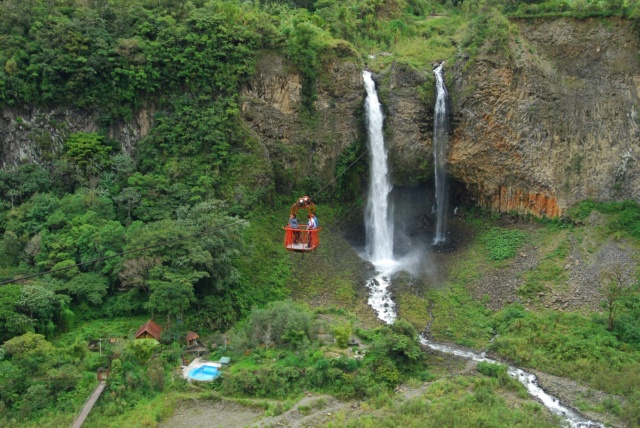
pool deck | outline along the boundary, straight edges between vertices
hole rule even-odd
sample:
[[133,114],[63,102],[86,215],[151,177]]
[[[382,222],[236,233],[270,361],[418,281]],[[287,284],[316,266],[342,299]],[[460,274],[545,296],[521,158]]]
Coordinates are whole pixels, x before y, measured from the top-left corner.
[[218,362],[213,362],[204,360],[198,357],[197,357],[187,366],[181,366],[183,378],[188,379],[188,373],[192,370],[201,366],[206,365],[217,367],[218,369],[223,365]]

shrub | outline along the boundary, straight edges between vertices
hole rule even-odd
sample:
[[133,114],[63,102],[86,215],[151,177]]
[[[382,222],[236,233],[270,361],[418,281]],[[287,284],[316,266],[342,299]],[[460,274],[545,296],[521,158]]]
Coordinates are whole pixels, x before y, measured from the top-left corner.
[[507,373],[507,366],[500,364],[481,361],[477,365],[477,370],[486,376],[497,378]]
[[137,339],[126,344],[126,349],[128,353],[129,353],[141,364],[145,363],[151,356],[155,349],[158,344],[158,341],[154,339]]
[[352,333],[352,327],[350,323],[346,323],[339,326],[334,327],[334,333],[338,346],[345,349],[348,345],[349,339]]
[[307,308],[301,305],[296,304],[291,301],[284,301],[280,302],[275,302],[262,309],[254,309],[251,314],[246,324],[245,330],[247,335],[252,341],[254,345],[261,344],[268,346],[273,344],[280,345],[287,344],[295,348],[301,346],[304,342],[309,340],[309,332],[311,320],[311,315]]
[[529,235],[524,232],[517,230],[504,229],[496,227],[494,227],[481,236],[480,241],[487,248],[489,259],[496,261],[508,259],[514,257],[518,249],[523,246],[525,242],[529,239]]

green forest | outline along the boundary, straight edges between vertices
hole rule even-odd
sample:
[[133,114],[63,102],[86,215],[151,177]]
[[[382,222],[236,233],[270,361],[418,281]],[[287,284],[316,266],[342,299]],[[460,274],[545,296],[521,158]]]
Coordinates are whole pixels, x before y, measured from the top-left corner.
[[[608,219],[594,234],[640,246],[640,208],[636,202],[585,202],[572,209],[569,220],[540,222],[533,233],[510,230],[496,215],[477,209],[468,225],[476,237],[461,268],[447,286],[417,295],[399,294],[402,319],[389,327],[361,321],[353,307],[358,298],[353,279],[340,278],[342,271],[316,265],[341,254],[329,244],[320,257],[296,258],[282,249],[282,231],[291,205],[300,195],[314,195],[322,227],[361,213],[363,188],[353,185],[367,182],[366,162],[356,162],[364,151],[363,144],[341,154],[332,182],[316,176],[283,174],[265,161],[255,137],[241,117],[240,92],[255,73],[257,59],[265,52],[277,52],[289,60],[302,77],[302,115],[313,122],[317,83],[328,60],[339,58],[380,71],[396,61],[418,69],[463,54],[472,59],[484,50],[501,53],[515,33],[513,19],[639,19],[640,4],[634,0],[465,0],[316,0],[267,1],[205,0],[5,0],[0,3],[0,109],[64,108],[94,114],[99,128],[92,132],[70,132],[66,123],[48,123],[65,141],[60,147],[51,133],[30,128],[41,162],[20,164],[0,172],[0,426],[69,426],[95,386],[98,368],[111,368],[106,390],[85,426],[158,426],[181,400],[230,398],[274,417],[290,409],[309,390],[346,400],[361,399],[380,419],[335,419],[330,426],[411,426],[407,418],[430,418],[432,426],[559,426],[559,420],[528,399],[524,387],[506,375],[506,368],[479,367],[477,376],[454,378],[415,342],[431,310],[436,317],[432,332],[438,338],[482,350],[498,332],[492,350],[510,361],[579,381],[619,398],[582,408],[612,415],[630,426],[640,426],[640,290],[637,282],[625,289],[613,270],[604,280],[610,292],[601,312],[568,314],[526,310],[515,304],[493,313],[470,295],[465,285],[481,270],[495,268],[518,255],[518,249],[532,242],[544,247],[558,232],[564,241],[589,233],[580,224],[593,211]],[[238,363],[212,385],[192,386],[174,374],[181,361],[185,332],[192,330],[216,344],[211,358],[229,355]],[[527,279],[523,296],[534,298],[553,284],[567,255],[561,241]],[[131,121],[143,108],[155,111],[153,128],[130,151],[109,134],[110,127]],[[324,331],[335,335],[339,355],[355,335],[368,346],[366,359],[330,358],[317,336]],[[391,397],[396,386],[428,382],[432,400],[394,404]],[[160,343],[126,340],[150,317],[165,327]],[[324,307],[309,307],[306,297],[328,290],[336,296]],[[88,340],[118,338],[101,343],[101,353],[87,351]],[[339,229],[327,227],[328,243],[338,239]],[[451,405],[463,416],[451,420]],[[385,50],[395,56],[367,57]]]

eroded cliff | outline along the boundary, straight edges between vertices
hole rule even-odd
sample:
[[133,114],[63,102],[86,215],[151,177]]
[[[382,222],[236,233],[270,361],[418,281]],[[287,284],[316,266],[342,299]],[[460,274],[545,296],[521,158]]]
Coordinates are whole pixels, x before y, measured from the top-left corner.
[[275,52],[265,52],[260,55],[255,75],[241,93],[241,108],[244,119],[253,132],[255,138],[261,142],[268,151],[275,177],[276,191],[289,194],[296,185],[305,179],[315,179],[322,185],[333,182],[337,160],[345,149],[362,138],[362,115],[364,91],[361,69],[352,58],[345,60],[338,59],[326,61],[314,91],[316,95],[312,110],[305,109],[302,102],[302,77],[294,66],[281,55]]
[[476,194],[480,204],[502,211],[515,210],[522,213],[553,216],[561,214],[574,203],[585,198],[605,199],[640,198],[640,171],[637,160],[640,155],[637,111],[639,100],[640,64],[638,60],[638,43],[631,22],[623,20],[579,20],[560,19],[517,22],[519,32],[510,45],[509,58],[485,54],[480,55],[473,64],[466,64],[464,60],[456,64],[455,94],[456,98],[456,123],[449,154],[450,174]]
[[[68,136],[75,132],[97,132],[100,120],[98,111],[68,109],[64,108],[24,107],[3,109],[0,113],[0,169],[10,169],[26,162],[44,163],[51,158],[51,154],[60,150]],[[108,129],[109,137],[119,141],[124,152],[132,153],[137,142],[148,134],[154,123],[154,107],[139,109],[130,121],[119,121],[110,125]]]
[[[639,101],[640,64],[637,54],[639,45],[630,21],[622,20],[587,20],[560,19],[516,22],[517,30],[507,52],[489,53],[487,48],[472,61],[462,55],[448,69],[451,95],[453,100],[453,123],[448,154],[449,173],[451,178],[464,184],[470,197],[479,204],[495,210],[554,217],[563,214],[568,207],[583,199],[640,199],[640,147],[637,112]],[[291,168],[293,174],[319,174],[326,181],[335,172],[335,160],[347,146],[359,138],[360,111],[364,96],[359,68],[352,62],[338,62],[325,67],[324,83],[319,84],[315,115],[311,120],[300,114],[300,77],[287,68],[277,56],[267,55],[261,61],[258,74],[245,94],[244,115],[257,135],[264,140],[276,165]],[[419,70],[395,62],[390,68],[377,74],[376,79],[386,115],[386,137],[394,185],[411,185],[425,182],[432,174],[432,149],[433,95],[424,92],[432,87],[433,76],[430,69]]]
[[[640,68],[638,39],[629,20],[588,20],[558,19],[513,22],[517,29],[506,52],[489,53],[487,48],[471,60],[460,54],[455,64],[445,65],[453,107],[453,123],[448,154],[448,167],[451,178],[466,185],[468,195],[479,204],[497,210],[552,216],[562,215],[571,205],[584,198],[640,200],[640,137],[638,123]],[[313,110],[303,107],[303,77],[280,53],[267,51],[260,53],[255,75],[242,90],[240,100],[242,117],[273,174],[270,178],[277,192],[287,194],[299,187],[318,188],[334,180],[341,155],[364,141],[362,64],[351,54],[326,58],[315,84]],[[394,185],[424,184],[432,177],[433,75],[429,65],[419,71],[398,61],[375,76],[386,117],[386,137]],[[8,168],[26,161],[40,162],[47,151],[59,149],[69,132],[97,130],[97,114],[61,109],[4,109],[0,117],[0,167]],[[136,113],[130,122],[111,125],[110,134],[121,142],[124,150],[131,151],[153,125],[153,109],[145,108]]]

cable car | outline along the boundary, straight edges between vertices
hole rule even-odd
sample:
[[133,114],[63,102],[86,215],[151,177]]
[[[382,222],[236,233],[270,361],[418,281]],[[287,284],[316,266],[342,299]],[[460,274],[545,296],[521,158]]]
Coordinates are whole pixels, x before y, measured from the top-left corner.
[[[302,252],[310,252],[316,249],[319,244],[319,237],[318,232],[322,229],[317,226],[317,219],[315,218],[316,206],[308,196],[303,196],[296,201],[292,206],[290,212],[290,221],[288,225],[284,227],[285,233],[284,246],[287,251]],[[312,215],[316,226],[311,228],[306,224],[300,224],[295,227],[291,225],[291,219],[295,219],[299,210],[306,210],[308,214],[307,216]]]

